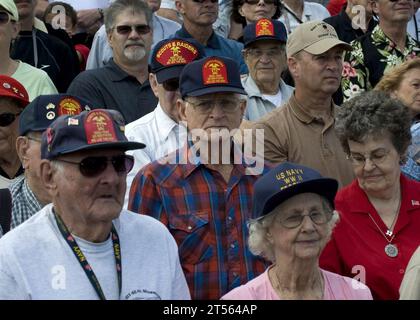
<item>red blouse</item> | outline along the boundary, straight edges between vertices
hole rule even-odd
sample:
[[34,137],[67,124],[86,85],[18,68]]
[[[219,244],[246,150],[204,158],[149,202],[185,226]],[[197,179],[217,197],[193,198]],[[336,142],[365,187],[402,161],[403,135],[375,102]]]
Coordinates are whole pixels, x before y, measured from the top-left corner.
[[[394,239],[390,242],[398,248],[398,255],[394,258],[386,255],[385,248],[392,236],[385,238],[387,228],[365,193],[359,186],[357,179],[345,188],[339,191],[335,200],[336,209],[340,212],[340,220],[333,232],[332,238],[322,253],[320,260],[320,267],[327,270],[363,281],[371,290],[374,299],[399,299],[399,288],[407,265],[411,256],[420,244],[420,183],[409,179],[401,175],[400,180],[402,197],[399,215],[394,228]],[[376,226],[372,219],[376,221]],[[382,234],[378,228],[382,229]]]

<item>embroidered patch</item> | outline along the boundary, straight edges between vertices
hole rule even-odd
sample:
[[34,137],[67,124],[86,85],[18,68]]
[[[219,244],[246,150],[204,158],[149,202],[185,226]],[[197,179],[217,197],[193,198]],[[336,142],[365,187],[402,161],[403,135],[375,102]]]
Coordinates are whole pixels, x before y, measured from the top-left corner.
[[118,140],[114,129],[113,122],[110,116],[106,113],[102,111],[90,111],[86,118],[85,125],[85,131],[87,139],[88,144],[95,144],[105,142],[117,142]]
[[266,19],[261,19],[257,22],[256,27],[256,37],[263,36],[274,36],[274,26],[272,22],[270,20]]
[[218,59],[209,59],[203,66],[202,72],[203,80],[203,84],[205,85],[216,84],[223,84],[221,83],[227,84],[229,83],[227,75],[227,70],[226,66],[223,61],[222,61]]
[[65,98],[60,101],[58,108],[58,112],[59,116],[64,115],[76,115],[80,114],[82,110],[81,106],[79,102],[72,98]]
[[174,40],[166,44],[157,52],[156,56],[156,60],[165,67],[169,66],[182,64],[186,64],[194,60],[198,55],[198,50],[192,45],[184,41]]

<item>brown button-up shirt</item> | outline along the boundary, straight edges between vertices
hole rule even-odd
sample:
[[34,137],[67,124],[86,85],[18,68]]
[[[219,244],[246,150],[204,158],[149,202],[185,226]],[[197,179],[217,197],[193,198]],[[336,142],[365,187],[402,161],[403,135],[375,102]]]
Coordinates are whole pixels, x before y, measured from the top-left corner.
[[260,143],[264,143],[264,152],[265,160],[275,163],[279,163],[287,161],[301,164],[319,171],[323,176],[333,178],[338,180],[340,188],[350,183],[354,178],[354,176],[351,164],[347,159],[334,129],[334,113],[337,107],[332,103],[332,115],[326,120],[312,116],[301,107],[293,95],[286,104],[268,114],[255,123],[254,129],[264,129],[264,142],[257,140]]

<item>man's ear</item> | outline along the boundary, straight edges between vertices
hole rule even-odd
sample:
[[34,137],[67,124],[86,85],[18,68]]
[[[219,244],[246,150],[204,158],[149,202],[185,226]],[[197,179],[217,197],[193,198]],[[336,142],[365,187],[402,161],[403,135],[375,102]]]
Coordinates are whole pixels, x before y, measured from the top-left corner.
[[44,186],[50,194],[52,196],[56,195],[57,191],[57,185],[55,181],[55,177],[56,173],[54,168],[53,168],[52,164],[49,160],[43,159],[40,164],[40,171],[41,179],[43,183]]
[[113,32],[111,29],[108,34],[108,32],[106,33],[107,35],[108,44],[109,44],[112,49],[113,49]]
[[288,58],[287,59],[287,66],[291,75],[292,75],[293,79],[297,79],[296,78],[298,74],[299,69],[299,65],[298,61],[296,57],[290,57]]
[[176,102],[176,105],[181,122],[182,121],[183,121],[187,122],[186,109],[186,104],[183,100],[179,98]]
[[19,136],[16,140],[16,148],[18,156],[21,162],[24,169],[27,169],[29,166],[29,157],[28,152],[30,145],[29,139],[28,138],[23,136]]
[[176,9],[180,14],[184,14],[185,13],[184,4],[183,6],[183,1],[181,0],[175,0],[175,5]]
[[159,99],[158,90],[157,91],[158,85],[157,79],[155,74],[151,73],[149,73],[149,82],[152,90],[155,96]]

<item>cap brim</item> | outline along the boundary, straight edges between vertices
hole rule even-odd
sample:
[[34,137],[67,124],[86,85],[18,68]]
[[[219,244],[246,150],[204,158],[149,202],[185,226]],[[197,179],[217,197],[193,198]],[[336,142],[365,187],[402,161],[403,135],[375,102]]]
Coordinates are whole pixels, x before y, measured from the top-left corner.
[[15,100],[19,103],[20,107],[24,108],[31,102],[15,95],[11,94],[8,92],[1,92],[0,95],[2,97],[6,97],[11,98]]
[[175,66],[159,70],[160,71],[155,72],[156,78],[158,83],[162,83],[165,81],[176,78],[179,78],[182,71],[185,66],[186,65],[178,65],[180,66]]
[[85,150],[106,149],[117,149],[126,151],[129,150],[141,149],[145,148],[145,144],[137,142],[134,142],[128,141],[126,142],[110,142],[100,143],[89,145],[85,145],[78,148],[73,148],[62,150],[57,152],[57,156],[76,152]]
[[256,38],[248,42],[245,42],[244,45],[245,49],[246,48],[250,45],[254,43],[256,43],[264,40],[267,41],[267,40],[272,41],[276,41],[280,43],[286,44],[287,43],[287,39],[285,40],[281,40],[277,38],[275,38],[271,36],[263,36]]
[[341,46],[344,50],[348,51],[352,51],[353,49],[351,45],[345,42],[341,41],[337,39],[329,38],[330,39],[325,39],[317,42],[302,49],[305,51],[312,54],[317,55],[324,53],[332,48],[337,46]]
[[190,96],[195,97],[204,95],[212,93],[226,93],[228,92],[242,94],[247,95],[246,91],[244,89],[236,87],[224,86],[211,86],[209,87],[204,88],[187,93],[182,96],[183,97]]
[[279,205],[290,198],[296,195],[303,193],[314,193],[324,197],[330,202],[334,209],[334,201],[338,188],[338,183],[336,180],[329,178],[321,178],[319,179],[315,179],[300,183],[289,187],[274,195],[268,200],[266,201],[265,205],[260,212],[254,212],[260,219],[275,209]]

